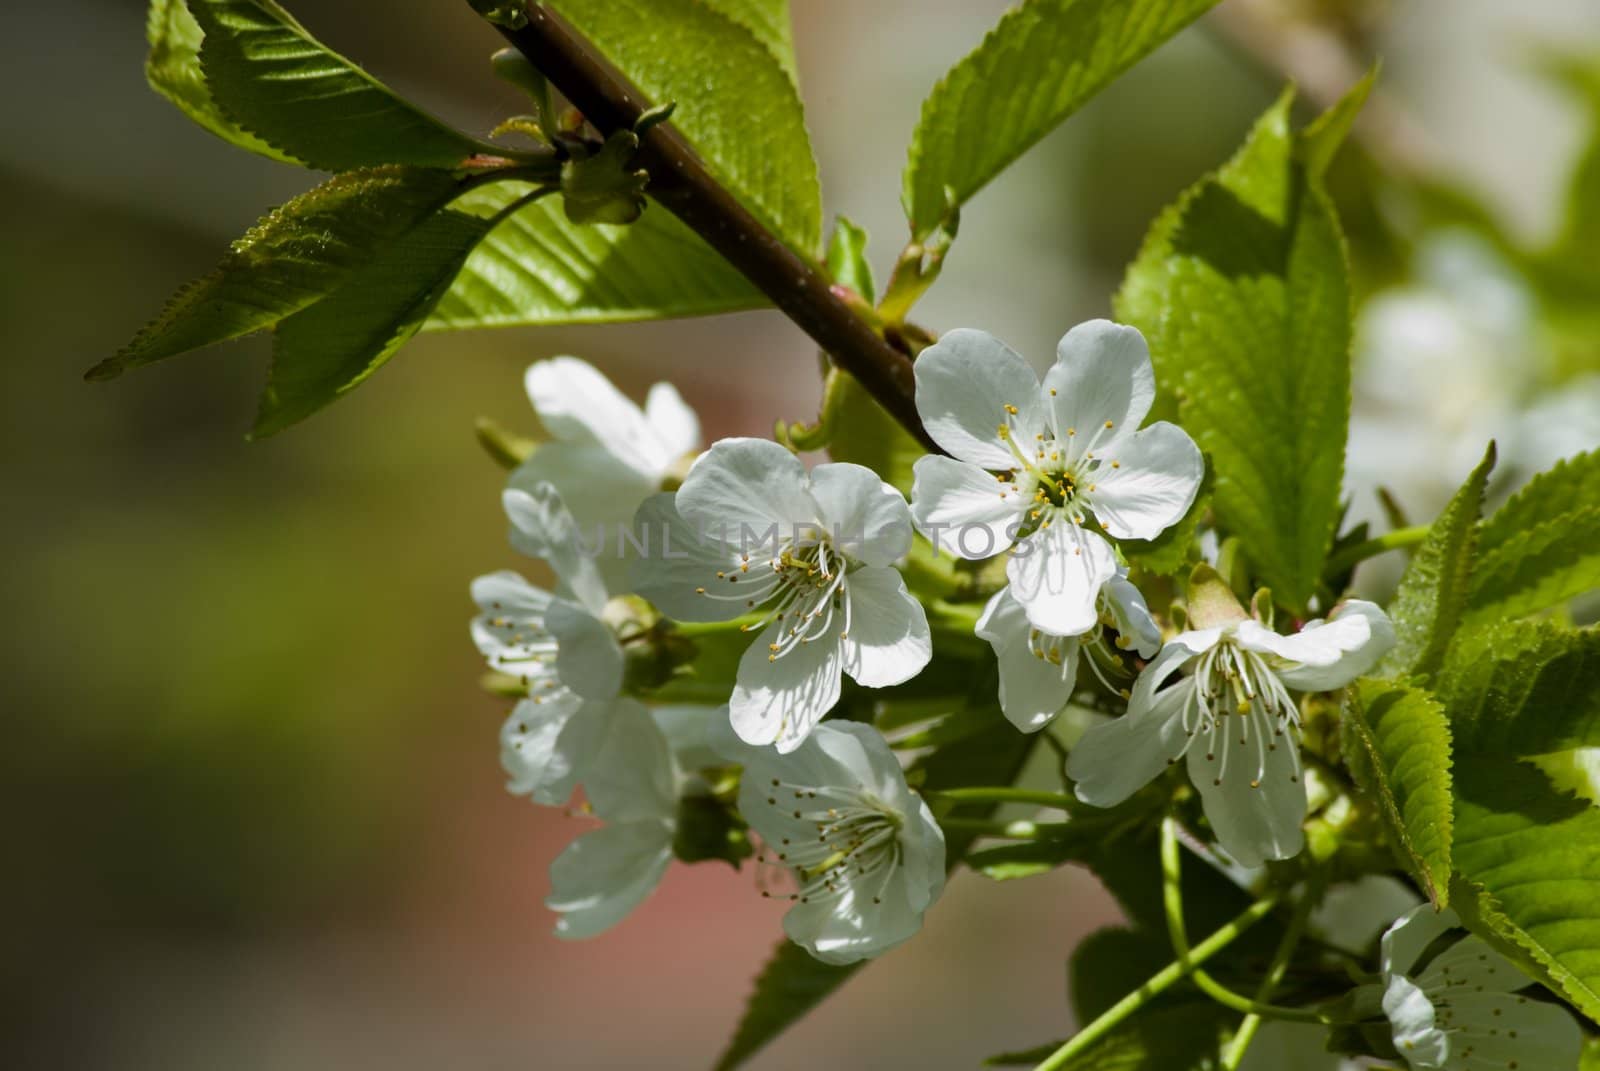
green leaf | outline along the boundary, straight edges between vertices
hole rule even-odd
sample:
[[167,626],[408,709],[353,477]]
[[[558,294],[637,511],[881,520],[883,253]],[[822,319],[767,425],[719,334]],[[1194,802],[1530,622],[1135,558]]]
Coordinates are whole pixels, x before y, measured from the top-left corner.
[[122,350],[89,372],[91,379],[109,379],[129,369],[262,329],[322,299],[458,194],[462,183],[446,172],[392,167],[342,173],[273,212],[236,243],[215,271],[177,292],[160,316]]
[[[1079,1025],[1091,1022],[1168,965],[1176,957],[1165,931],[1159,938],[1149,931],[1112,926],[1094,931],[1077,944],[1070,957],[1068,989],[1074,1015]],[[1170,1003],[1177,994],[1167,994],[1157,1000]]]
[[1463,879],[1454,892],[1453,905],[1472,929],[1498,944],[1532,969],[1532,974],[1593,1020],[1600,1021],[1600,808],[1556,789],[1539,769],[1505,755],[1458,755],[1455,772],[1456,792],[1455,865]]
[[[696,0],[557,0],[553,5],[656,104],[677,103],[672,124],[697,150],[713,174],[788,245],[811,257],[820,251],[821,195],[801,103],[790,74],[768,45],[749,28],[760,5],[726,0],[715,6]],[[736,9],[744,15],[740,21],[725,13]]]
[[845,216],[839,216],[827,250],[826,263],[830,278],[836,283],[848,287],[869,304],[876,303],[876,287],[871,267],[866,255],[868,233]]
[[1301,146],[1290,130],[1288,94],[1263,116],[1238,154],[1218,172],[1202,180],[1157,219],[1117,298],[1118,318],[1142,329],[1150,342],[1159,385],[1180,397],[1181,422],[1211,459],[1216,473],[1213,505],[1220,525],[1241,538],[1261,578],[1285,605],[1302,610],[1315,592],[1337,520],[1350,399],[1350,287],[1343,239],[1329,197],[1299,161]]
[[[1209,1001],[1191,1001],[1145,1010],[1129,1018],[1073,1058],[1060,1065],[1061,1071],[1197,1071],[1217,1067],[1217,1056],[1228,1017],[1219,1006]],[[986,1066],[1036,1065],[1059,1048],[1059,1043],[1021,1052],[1001,1054],[985,1059]]]
[[1439,676],[1438,693],[1447,706],[1458,752],[1523,758],[1583,747],[1600,747],[1600,629],[1565,629],[1545,621],[1515,620],[1471,631],[1457,640]]
[[760,976],[733,1039],[715,1066],[715,1071],[729,1071],[740,1066],[775,1037],[832,993],[859,968],[860,964],[838,966],[826,964],[814,958],[802,948],[786,940],[780,944]]
[[335,172],[390,163],[457,170],[476,154],[503,155],[505,150],[463,135],[405,101],[348,60],[326,48],[272,0],[186,0],[205,37],[200,49],[201,66],[216,103],[233,124],[311,167]]
[[701,0],[708,6],[749,30],[773,55],[792,82],[798,85],[798,81],[789,0]]
[[1376,676],[1430,676],[1438,667],[1463,616],[1472,581],[1478,520],[1481,514],[1485,488],[1497,456],[1493,442],[1484,457],[1431,526],[1427,538],[1416,551],[1403,577],[1389,612],[1396,628],[1397,642],[1376,668]]
[[953,208],[962,204],[1110,82],[1213,5],[1217,0],[1027,0],[1006,14],[973,52],[962,59],[927,97],[910,147],[902,198],[915,240],[928,238]]
[[491,222],[460,212],[446,209],[414,229],[378,259],[354,274],[336,293],[280,322],[276,329],[271,370],[252,437],[269,436],[309,416],[363,382],[418,331],[475,246],[487,232]]
[[[429,330],[528,325],[623,322],[721,313],[765,306],[765,298],[685,225],[657,205],[650,205],[638,221],[628,226],[572,224],[555,196],[525,206],[499,224],[476,249],[425,326]],[[491,216],[529,190],[527,185],[504,183],[478,189],[458,199],[455,209]]]
[[1452,808],[1451,733],[1442,705],[1422,688],[1364,678],[1348,691],[1342,720],[1343,752],[1358,785],[1379,802],[1388,830],[1417,879],[1437,908],[1447,905],[1451,867]]
[[147,79],[152,88],[180,109],[193,121],[231,144],[282,162],[295,162],[290,157],[234,124],[215,103],[201,67],[199,54],[203,33],[183,0],[152,0],[148,14],[147,33],[150,49],[145,70]]
[[1469,617],[1476,622],[1518,616],[1555,606],[1600,586],[1600,451],[1593,451],[1564,461],[1534,478],[1482,526],[1479,538],[1480,553],[1471,593]]

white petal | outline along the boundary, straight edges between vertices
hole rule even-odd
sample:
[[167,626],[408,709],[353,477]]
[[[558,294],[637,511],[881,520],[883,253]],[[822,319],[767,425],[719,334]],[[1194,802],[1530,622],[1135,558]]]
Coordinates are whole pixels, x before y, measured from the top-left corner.
[[1120,539],[1153,539],[1185,516],[1192,505],[1204,475],[1204,462],[1198,447],[1183,429],[1166,422],[1157,422],[1107,447],[1096,449],[1095,456],[1103,462],[1094,470],[1089,506],[1109,534]]
[[881,733],[872,726],[858,722],[837,720],[818,726],[806,746],[833,765],[831,771],[824,773],[822,766],[807,774],[808,783],[865,786],[882,800],[909,815],[920,798],[909,793],[900,762]]
[[536,802],[547,805],[560,805],[570,797],[577,781],[581,763],[589,758],[585,748],[572,746],[580,743],[577,735],[567,741],[568,747],[562,747],[563,732],[581,708],[581,702],[576,696],[565,695],[547,700],[525,699],[517,704],[502,726],[500,737],[502,766],[509,778],[507,789],[516,795],[528,795]]
[[1449,1062],[1440,1061],[1440,1066],[1460,1067],[1468,1071],[1504,1071],[1514,1065],[1518,1071],[1575,1071],[1579,1066],[1583,1045],[1583,1034],[1574,1016],[1560,1006],[1509,994],[1488,991],[1452,994],[1447,1005],[1442,1003],[1435,1009],[1442,1026],[1448,1015]]
[[[1304,691],[1327,691],[1341,688],[1371,668],[1395,643],[1394,628],[1386,613],[1372,602],[1351,599],[1338,607],[1326,622],[1314,621],[1292,636],[1277,636],[1263,629],[1264,636],[1252,631],[1251,636],[1265,649],[1292,664],[1277,671],[1280,678],[1289,687]],[[1255,624],[1247,622],[1240,625],[1240,642],[1245,645],[1245,626]]]
[[1181,633],[1165,644],[1152,662],[1143,670],[1133,686],[1129,707],[1130,711],[1151,705],[1159,688],[1173,672],[1193,658],[1210,650],[1221,639],[1222,631],[1219,627]]
[[[1293,736],[1274,737],[1263,716],[1252,714],[1247,729],[1240,728],[1247,719],[1228,715],[1209,737],[1196,735],[1187,755],[1189,777],[1201,796],[1204,811],[1222,848],[1242,866],[1255,867],[1270,859],[1287,859],[1297,854],[1305,844],[1302,826],[1307,807],[1305,784],[1296,766],[1293,749],[1299,746]],[[1264,762],[1259,762],[1258,735],[1263,732],[1276,746],[1265,751]],[[1224,769],[1224,748],[1228,750]]]
[[1193,681],[1185,680],[1155,695],[1149,706],[1130,706],[1127,714],[1090,727],[1068,755],[1066,770],[1075,783],[1075,794],[1084,802],[1104,809],[1121,803],[1158,776],[1173,760],[1182,755],[1190,740],[1183,727],[1183,711],[1195,692]]
[[1028,443],[1047,426],[1038,378],[1025,359],[996,338],[982,331],[960,329],[947,332],[935,345],[923,351],[914,364],[917,409],[930,436],[953,456],[987,469],[1004,470],[1016,467],[1016,458],[997,430],[1006,424],[1016,429],[1016,435]]
[[1139,427],[1154,399],[1154,378],[1148,348],[1142,335],[1135,328],[1095,319],[1073,327],[1058,343],[1056,363],[1047,371],[1043,385],[1049,394],[1056,439],[1067,445],[1069,460],[1076,461],[1087,451],[1107,447]]
[[807,492],[807,474],[800,459],[773,441],[749,438],[732,438],[718,441],[692,465],[675,499],[678,510],[687,521],[735,546],[747,543],[753,556],[765,541],[770,548],[771,529],[780,537],[789,538],[795,526],[816,523],[818,510]]
[[1162,633],[1138,588],[1126,579],[1126,571],[1119,569],[1118,574],[1108,581],[1104,590],[1106,601],[1114,619],[1118,634],[1125,639],[1142,658],[1148,659],[1157,653],[1162,644]]
[[909,509],[900,492],[879,478],[871,469],[849,463],[830,463],[817,466],[810,474],[810,490],[826,532],[849,556],[873,566],[888,566],[904,556],[910,547],[913,533]]
[[599,445],[621,463],[641,474],[657,477],[677,456],[666,457],[667,450],[637,405],[620,393],[610,381],[590,364],[574,357],[557,357],[530,365],[524,380],[530,400],[543,425],[558,440]]
[[623,673],[623,653],[610,629],[585,608],[569,601],[558,599],[551,602],[546,618],[547,627],[558,644],[556,667],[560,679],[565,686],[586,699],[609,700],[616,698],[621,689]]
[[510,541],[513,547],[522,553],[548,561],[566,587],[586,606],[597,614],[609,597],[592,548],[586,548],[574,519],[553,486],[543,483],[529,490],[509,489],[503,492],[502,503],[511,524]]
[[1422,990],[1404,976],[1396,975],[1387,980],[1383,1001],[1384,1013],[1390,1022],[1394,1045],[1413,1067],[1443,1067],[1449,1051],[1448,1040],[1435,1023],[1435,1009]]
[[550,869],[552,891],[545,902],[550,909],[562,913],[554,932],[564,939],[590,938],[617,924],[656,888],[672,858],[672,830],[663,822],[643,821],[608,825],[575,839],[553,862]]
[[622,534],[642,501],[660,490],[660,478],[644,475],[618,462],[598,445],[557,442],[544,443],[508,477],[507,488],[532,492],[542,483],[552,486],[572,515],[578,540],[596,562],[609,591],[624,591],[629,547]]
[[975,630],[978,636],[989,641],[997,657],[999,673],[999,697],[1002,713],[1022,732],[1035,732],[1053,720],[1071,697],[1078,659],[1078,643],[1073,639],[1060,644],[1061,663],[1057,664],[1037,655],[1030,640],[1033,629],[1022,606],[1011,595],[1009,586],[996,593],[987,604]]
[[670,704],[651,708],[650,714],[669,744],[674,763],[682,770],[691,771],[722,764],[723,758],[713,745],[712,729],[720,724],[731,736],[731,729],[727,727],[727,711],[725,706],[716,707],[691,704]]
[[838,898],[795,904],[784,917],[784,928],[790,939],[824,963],[844,965],[879,956],[908,940],[921,929],[923,913],[912,906],[910,885],[902,870],[889,879],[878,893],[876,903],[867,891],[851,888]]
[[786,621],[773,621],[741,657],[729,706],[731,724],[741,739],[752,744],[775,744],[781,753],[794,751],[839,698],[842,661],[838,634],[842,627],[842,615],[837,615],[828,629],[810,643],[798,643],[779,657],[772,658],[771,645],[783,639],[790,629]]
[[502,571],[476,578],[471,585],[472,597],[482,612],[471,621],[471,633],[475,644],[492,668],[521,673],[530,668],[544,668],[527,660],[532,655],[554,645],[545,631],[545,616],[553,597],[547,592],[532,585],[517,573]]
[[643,502],[632,525],[641,538],[648,540],[648,553],[631,563],[628,581],[631,590],[655,605],[664,614],[679,621],[702,622],[730,620],[753,609],[739,596],[739,583],[752,584],[751,574],[740,572],[738,556],[716,540],[703,537],[678,514],[672,493],[660,493]]
[[701,429],[697,415],[684,401],[674,386],[663,381],[652,386],[647,396],[644,410],[646,419],[670,463],[698,450],[701,444]]
[[677,804],[676,773],[669,744],[647,710],[636,701],[624,699],[607,706],[587,705],[578,716],[601,725],[596,745],[579,774],[584,793],[596,814],[609,821],[625,822],[646,819],[671,822],[675,817]]
[[1460,923],[1454,911],[1437,912],[1430,904],[1421,904],[1401,916],[1384,933],[1380,942],[1380,963],[1383,974],[1412,974],[1423,952],[1439,937],[1451,929],[1459,927]]
[[1098,598],[1102,587],[1116,572],[1116,560],[1112,548],[1103,538],[1070,522],[1057,520],[1018,543],[1007,565],[1007,576],[1016,599],[1023,604],[1033,625],[1045,632],[1062,636],[1080,635],[1098,627]]
[[1479,937],[1466,934],[1431,960],[1421,972],[1407,971],[1431,994],[1462,988],[1475,992],[1482,991],[1508,993],[1525,987],[1530,981],[1518,968]]
[[845,585],[849,612],[847,633],[840,633],[842,669],[861,686],[878,688],[901,683],[917,675],[931,660],[931,634],[921,603],[909,593],[899,572],[891,567],[864,567],[850,574]]
[[983,560],[1009,549],[1028,503],[1026,497],[1013,485],[999,483],[993,475],[975,465],[936,455],[927,455],[915,462],[911,509],[918,528],[944,553],[971,560]]

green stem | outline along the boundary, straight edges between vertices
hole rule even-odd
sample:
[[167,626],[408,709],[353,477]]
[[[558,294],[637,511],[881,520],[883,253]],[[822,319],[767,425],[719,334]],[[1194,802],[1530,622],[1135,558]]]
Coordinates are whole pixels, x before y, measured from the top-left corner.
[[1225,948],[1275,907],[1281,898],[1277,893],[1270,893],[1191,949],[1186,957],[1168,965],[1087,1025],[1036,1067],[1034,1071],[1057,1071],[1157,996],[1192,973],[1197,966]]
[[1431,526],[1423,525],[1397,529],[1340,552],[1329,559],[1325,571],[1327,575],[1336,576],[1370,558],[1390,550],[1408,548],[1421,543],[1428,535]]
[[[1170,939],[1180,962],[1188,960],[1192,954],[1188,946],[1182,904],[1180,847],[1175,819],[1168,815],[1162,822],[1160,851],[1163,879],[1163,900]],[[1196,986],[1218,1003],[1245,1014],[1297,1022],[1322,1023],[1326,1020],[1321,1014],[1309,1010],[1271,1005],[1247,998],[1224,987],[1205,971],[1195,968],[1191,976]]]
[[[1256,1002],[1267,1002],[1281,982],[1290,961],[1301,940],[1313,906],[1318,898],[1318,888],[1314,884],[1298,903],[1255,998]],[[1243,1020],[1225,1052],[1222,1064],[1223,1071],[1237,1071],[1263,1020],[1263,1015],[1249,1013]]]
[[956,830],[989,836],[1001,837],[1018,840],[1035,840],[1061,831],[1068,823],[1039,823],[1023,820],[1007,822],[980,818],[946,817],[940,820],[940,825],[947,830]]
[[956,803],[976,802],[1033,804],[1070,811],[1080,809],[1085,806],[1073,796],[1055,792],[1027,790],[1011,787],[967,787],[925,792],[930,801],[942,801]]

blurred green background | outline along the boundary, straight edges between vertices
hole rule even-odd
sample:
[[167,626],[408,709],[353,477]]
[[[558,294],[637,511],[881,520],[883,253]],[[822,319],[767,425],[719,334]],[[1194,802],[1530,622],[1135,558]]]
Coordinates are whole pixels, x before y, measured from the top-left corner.
[[[496,757],[502,703],[477,691],[478,660],[466,636],[471,576],[519,564],[505,545],[495,469],[473,443],[474,417],[530,428],[521,368],[555,352],[585,355],[638,397],[654,378],[673,378],[714,435],[768,433],[774,418],[809,418],[816,402],[815,358],[804,336],[774,313],[670,324],[423,337],[355,396],[277,439],[244,442],[269,345],[252,339],[92,387],[80,380],[260,214],[313,180],[215,142],[143,87],[143,4],[136,0],[7,5],[0,53],[0,320],[3,386],[9,741],[0,761],[13,844],[4,895],[4,1063],[37,1068],[706,1067],[734,1026],[750,979],[781,932],[750,871],[676,867],[654,899],[618,930],[576,947],[551,938],[544,869],[581,823],[504,794]],[[918,313],[929,327],[982,326],[1042,361],[1071,323],[1108,312],[1110,295],[1155,211],[1228,153],[1280,87],[1279,56],[1243,56],[1208,19],[1117,84],[972,204],[944,278]],[[1405,239],[1427,255],[1393,257],[1392,235],[1364,218],[1381,197],[1352,169],[1343,192],[1367,287],[1387,311],[1365,320],[1351,486],[1358,514],[1373,515],[1368,456],[1422,518],[1467,469],[1448,444],[1500,434],[1527,440],[1525,467],[1600,439],[1589,365],[1549,359],[1550,332],[1521,286],[1415,230]],[[959,878],[917,941],[876,964],[756,1061],[756,1068],[974,1066],[984,1055],[1066,1033],[1064,957],[1078,936],[1116,916],[1091,879],[1072,872],[1003,886]],[[1383,88],[1425,131],[1431,154],[1502,221],[1511,241],[1537,244],[1559,227],[1564,186],[1588,131],[1588,113],[1531,71],[1525,46],[1545,40],[1600,49],[1600,10],[1589,0],[1424,0],[1353,4],[1283,2],[1279,17],[1335,17],[1385,60]],[[897,178],[923,93],[1006,7],[1002,0],[794,0],[802,79],[829,207],[869,226],[880,271],[903,243]],[[497,39],[462,3],[303,0],[288,4],[314,31],[404,92],[470,129],[484,132],[518,103],[486,70]],[[1502,315],[1480,331],[1472,310],[1489,284]],[[1443,409],[1406,380],[1459,386]],[[1553,442],[1526,433],[1528,407],[1566,406],[1533,421]],[[1454,337],[1487,351],[1469,367]],[[1432,345],[1440,366],[1406,365]]]

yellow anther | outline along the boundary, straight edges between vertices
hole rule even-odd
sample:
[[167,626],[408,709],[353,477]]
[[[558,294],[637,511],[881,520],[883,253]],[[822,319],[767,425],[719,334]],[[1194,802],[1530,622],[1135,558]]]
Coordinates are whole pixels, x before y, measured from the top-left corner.
[[1111,467],[1114,469],[1120,469],[1120,462],[1113,460],[1111,463]]
[[1067,428],[1067,435],[1070,437],[1074,437],[1076,433],[1074,428]]
[[1115,422],[1108,420],[1104,422],[1104,427],[1109,430],[1113,428]]
[[1057,391],[1054,387],[1049,389],[1049,394],[1053,397],[1057,395]]
[[1020,412],[1014,405],[1006,404],[1004,406],[1005,411],[1012,415],[1016,415]]

